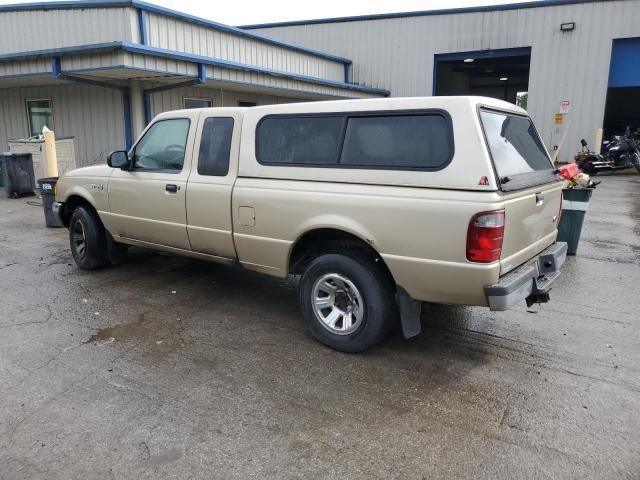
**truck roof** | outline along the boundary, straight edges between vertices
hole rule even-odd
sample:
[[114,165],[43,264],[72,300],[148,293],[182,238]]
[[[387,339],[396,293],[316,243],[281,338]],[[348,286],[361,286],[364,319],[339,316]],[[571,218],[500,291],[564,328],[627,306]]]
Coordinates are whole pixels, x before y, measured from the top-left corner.
[[488,97],[474,96],[433,96],[431,97],[398,97],[367,99],[320,101],[278,104],[249,107],[219,107],[172,111],[162,113],[158,117],[170,118],[188,111],[218,112],[244,112],[248,110],[264,115],[265,111],[274,114],[321,112],[334,112],[368,110],[442,109],[446,110],[450,107],[458,107],[464,104],[474,107],[481,105],[511,111],[515,113],[526,114],[525,110],[508,102]]

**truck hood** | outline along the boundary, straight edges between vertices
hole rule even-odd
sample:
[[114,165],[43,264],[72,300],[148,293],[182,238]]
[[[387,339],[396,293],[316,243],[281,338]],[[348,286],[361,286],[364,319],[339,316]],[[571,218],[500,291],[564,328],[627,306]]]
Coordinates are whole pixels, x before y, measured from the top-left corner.
[[114,169],[105,164],[99,164],[75,169],[68,172],[64,175],[64,178],[79,177],[109,177]]

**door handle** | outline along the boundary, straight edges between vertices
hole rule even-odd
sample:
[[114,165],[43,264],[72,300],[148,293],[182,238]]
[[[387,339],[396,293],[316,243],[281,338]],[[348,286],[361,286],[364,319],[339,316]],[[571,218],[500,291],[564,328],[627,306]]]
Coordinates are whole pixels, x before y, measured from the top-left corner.
[[536,206],[539,206],[543,204],[544,200],[544,194],[540,192],[539,192],[535,194],[536,204]]
[[165,188],[166,192],[173,193],[175,193],[181,188],[174,184],[166,184]]

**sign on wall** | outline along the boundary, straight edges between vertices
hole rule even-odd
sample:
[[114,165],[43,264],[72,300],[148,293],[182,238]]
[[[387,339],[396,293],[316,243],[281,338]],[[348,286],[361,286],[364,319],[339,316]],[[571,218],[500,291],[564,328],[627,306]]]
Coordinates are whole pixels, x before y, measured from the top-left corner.
[[560,113],[563,114],[567,114],[569,113],[569,109],[570,103],[568,100],[561,100],[560,103]]

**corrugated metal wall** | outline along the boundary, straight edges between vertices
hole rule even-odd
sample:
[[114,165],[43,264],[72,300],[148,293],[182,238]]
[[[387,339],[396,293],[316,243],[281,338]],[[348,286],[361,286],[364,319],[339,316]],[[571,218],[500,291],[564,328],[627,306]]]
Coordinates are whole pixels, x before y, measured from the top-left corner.
[[193,98],[211,100],[213,107],[229,107],[238,106],[239,101],[255,102],[258,105],[263,105],[294,102],[299,100],[289,97],[274,96],[254,93],[250,92],[239,92],[222,89],[216,89],[201,87],[185,87],[152,94],[152,100],[153,116],[166,111],[181,109],[184,108],[183,98]]
[[0,54],[29,51],[115,41],[115,40],[138,41],[138,27],[135,9],[131,8],[94,8],[88,9],[41,10],[0,12]]
[[323,58],[302,52],[221,31],[151,12],[148,16],[149,45],[161,48],[180,51],[247,64],[283,71],[339,81],[344,81],[344,68],[342,63]]
[[[77,84],[66,85],[0,89],[0,151],[8,150],[7,140],[25,138],[28,134],[26,107],[26,99],[51,99],[53,110],[53,128],[58,136],[75,136],[76,159],[77,167],[105,161],[108,152],[124,147],[124,113],[121,93],[116,90]],[[250,101],[261,105],[299,101],[289,97],[197,87],[181,88],[153,94],[152,101],[153,114],[183,108],[183,97],[212,99],[214,107],[225,106],[237,106],[239,101]]]
[[[595,129],[602,126],[607,88],[612,38],[640,37],[640,0],[615,0],[600,2],[499,11],[387,19],[281,27],[250,30],[284,41],[345,56],[353,60],[353,81],[370,86],[390,89],[393,96],[430,96],[433,88],[433,67],[435,54],[519,47],[532,47],[528,108],[548,147],[558,144],[566,130],[566,138],[560,156],[566,160],[577,150],[579,139],[585,137],[592,143]],[[571,105],[566,125],[558,128],[553,122],[561,100],[569,100]],[[559,28],[562,22],[576,22],[576,30],[564,34]]]
[[124,147],[123,103],[121,93],[115,90],[85,85],[69,84],[69,85],[35,87],[0,89],[0,151],[7,151],[7,140],[27,137],[28,133],[26,107],[26,99],[51,99],[53,111],[53,128],[58,136],[74,136],[75,140],[77,166],[82,166],[105,160],[109,151]]

